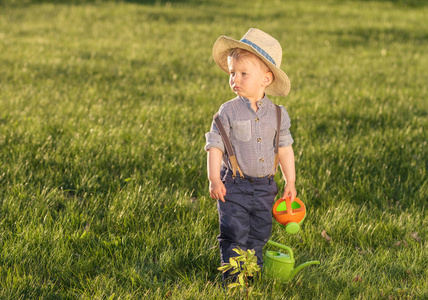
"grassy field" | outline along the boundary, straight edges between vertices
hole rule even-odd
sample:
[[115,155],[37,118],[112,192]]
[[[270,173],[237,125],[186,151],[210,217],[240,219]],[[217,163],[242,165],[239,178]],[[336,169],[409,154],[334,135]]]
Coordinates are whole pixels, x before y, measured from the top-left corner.
[[[289,285],[265,278],[254,284],[258,299],[428,299],[427,139],[428,85],[428,7],[424,1],[235,1],[86,1],[0,0],[0,299],[227,299],[220,285],[217,213],[214,200],[209,198],[203,134],[209,130],[211,118],[221,104],[234,96],[228,88],[226,77],[211,59],[211,47],[218,36],[227,35],[238,39],[251,27],[257,27],[276,36],[283,46],[283,67],[293,83],[288,98],[272,98],[276,103],[284,105],[290,113],[296,158],[298,195],[306,203],[308,214],[301,233],[291,236],[278,226],[274,226],[272,239],[294,248],[297,262],[321,260],[321,266],[303,269]],[[283,188],[283,179],[277,173],[276,181]]]

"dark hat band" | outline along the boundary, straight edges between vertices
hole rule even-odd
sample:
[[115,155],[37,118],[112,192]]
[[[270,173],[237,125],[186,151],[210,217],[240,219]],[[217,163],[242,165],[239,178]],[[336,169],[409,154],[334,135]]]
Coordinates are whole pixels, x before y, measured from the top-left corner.
[[272,57],[260,47],[252,42],[246,39],[242,39],[239,41],[247,44],[254,48],[255,50],[265,58],[276,66],[276,64]]

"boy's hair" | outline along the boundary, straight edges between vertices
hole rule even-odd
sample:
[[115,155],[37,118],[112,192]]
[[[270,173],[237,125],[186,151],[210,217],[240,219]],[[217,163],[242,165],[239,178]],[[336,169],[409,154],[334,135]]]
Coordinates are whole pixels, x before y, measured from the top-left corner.
[[228,57],[238,60],[245,57],[255,57],[260,64],[261,68],[267,72],[271,72],[273,75],[273,73],[267,65],[266,63],[265,63],[259,58],[255,55],[249,51],[241,48],[234,48],[230,50],[228,54]]

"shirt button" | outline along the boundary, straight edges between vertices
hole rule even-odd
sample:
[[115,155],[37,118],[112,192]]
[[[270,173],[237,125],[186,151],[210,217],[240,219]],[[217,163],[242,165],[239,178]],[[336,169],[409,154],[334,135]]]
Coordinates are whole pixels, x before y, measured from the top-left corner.
[[264,162],[264,158],[260,158],[260,162]]
[[258,142],[260,143],[261,142],[261,138],[258,138],[257,141]]
[[255,122],[258,122],[259,120],[259,118],[257,116],[255,119]]

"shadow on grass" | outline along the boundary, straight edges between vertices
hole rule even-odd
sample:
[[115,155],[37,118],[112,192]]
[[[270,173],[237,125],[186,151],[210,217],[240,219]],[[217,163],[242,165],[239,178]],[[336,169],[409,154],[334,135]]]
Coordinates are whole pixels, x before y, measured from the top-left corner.
[[[15,0],[0,0],[0,5],[13,4],[21,4],[19,5],[32,4],[50,3],[61,4],[69,4],[73,5],[80,4],[90,4],[106,2],[119,2],[132,3],[146,5],[164,5],[168,3],[190,3],[195,4],[199,3],[208,2],[203,0],[25,0],[19,1],[19,3]],[[428,1],[424,0],[375,0],[377,1],[369,0],[338,0],[338,2],[389,2],[395,5],[404,7],[415,8],[428,6]]]
[[395,5],[397,5],[405,7],[420,7],[427,6],[428,4],[426,0],[374,0],[376,1],[370,0],[349,0],[355,2],[357,1],[362,2],[389,2]]
[[360,45],[366,45],[370,43],[377,43],[381,42],[386,43],[402,43],[425,44],[428,40],[428,33],[422,30],[407,30],[399,28],[373,28],[359,27],[361,28],[341,29],[329,33],[338,36],[338,45],[346,47],[352,47]]
[[125,0],[121,1],[117,1],[119,2],[123,2],[140,4],[149,5],[159,4],[163,5],[167,3],[191,3],[195,4],[205,2],[202,0],[169,0],[171,1],[165,0]]
[[95,4],[99,4],[105,2],[128,3],[140,4],[145,5],[164,5],[168,3],[190,3],[195,4],[205,2],[202,0],[169,0],[171,1],[165,0],[24,0],[20,1],[8,0],[0,0],[0,5],[18,5],[41,4],[46,3],[57,4],[74,5]]

